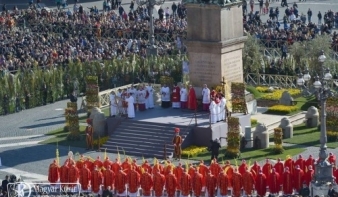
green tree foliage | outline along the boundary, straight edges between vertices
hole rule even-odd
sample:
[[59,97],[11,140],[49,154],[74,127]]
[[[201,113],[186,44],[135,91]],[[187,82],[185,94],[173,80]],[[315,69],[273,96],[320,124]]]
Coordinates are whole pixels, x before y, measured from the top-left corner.
[[243,58],[243,65],[244,73],[258,73],[262,66],[262,60],[263,56],[262,53],[263,49],[261,45],[258,41],[257,39],[250,35],[248,35],[248,37],[245,43],[244,44],[243,55],[242,60]]

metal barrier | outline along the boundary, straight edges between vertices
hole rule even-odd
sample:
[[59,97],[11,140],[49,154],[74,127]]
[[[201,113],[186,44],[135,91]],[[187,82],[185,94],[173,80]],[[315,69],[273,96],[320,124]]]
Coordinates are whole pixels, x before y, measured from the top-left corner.
[[257,86],[261,85],[270,86],[275,86],[289,88],[296,88],[297,86],[296,82],[297,78],[297,76],[277,75],[265,74],[247,73],[244,78],[246,83],[250,85]]

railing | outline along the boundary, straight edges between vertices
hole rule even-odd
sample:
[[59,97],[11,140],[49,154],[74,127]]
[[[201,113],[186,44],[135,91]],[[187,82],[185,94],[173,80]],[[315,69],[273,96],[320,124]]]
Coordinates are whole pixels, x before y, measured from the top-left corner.
[[270,86],[277,86],[287,88],[296,88],[297,86],[296,82],[297,78],[297,76],[277,75],[265,74],[247,73],[244,78],[246,83],[250,85],[257,86],[261,85]]

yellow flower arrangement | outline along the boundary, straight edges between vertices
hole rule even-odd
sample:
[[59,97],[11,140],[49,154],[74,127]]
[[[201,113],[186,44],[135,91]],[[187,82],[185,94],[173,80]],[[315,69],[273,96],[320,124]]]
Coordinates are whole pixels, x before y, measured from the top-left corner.
[[289,93],[292,97],[299,96],[301,94],[301,90],[299,89],[282,89],[280,90],[276,90],[271,93],[264,94],[261,98],[261,99],[270,100],[279,100],[282,96],[283,92],[288,91]]
[[258,92],[264,93],[268,93],[269,91],[269,87],[263,86],[257,86],[256,89]]
[[299,109],[299,107],[295,106],[291,106],[279,105],[276,105],[269,107],[267,112],[270,113],[285,114],[286,114],[300,110]]
[[99,138],[101,139],[96,139],[93,141],[93,145],[96,146],[98,146],[99,143],[100,145],[101,146],[107,142],[109,138],[110,137],[106,136],[104,137]]
[[187,148],[182,150],[182,156],[189,157],[194,157],[198,155],[207,151],[207,147],[206,147],[191,146]]

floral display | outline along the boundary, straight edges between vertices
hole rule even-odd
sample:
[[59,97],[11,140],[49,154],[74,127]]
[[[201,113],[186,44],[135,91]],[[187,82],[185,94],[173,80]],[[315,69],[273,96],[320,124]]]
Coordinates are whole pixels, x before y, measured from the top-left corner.
[[256,89],[257,91],[263,93],[268,93],[272,91],[268,88],[270,87],[264,86],[257,86]]
[[232,97],[231,101],[232,105],[232,112],[235,113],[242,113],[247,114],[247,109],[245,97],[245,85],[244,83],[240,83],[232,82],[231,85],[231,89]]
[[282,138],[283,140],[283,132],[281,128],[275,128],[274,131],[274,142],[275,146],[273,150],[273,151],[275,154],[279,154],[283,153],[284,150],[283,145]]
[[182,150],[182,156],[187,157],[194,157],[198,155],[207,151],[207,147],[189,146],[191,147],[186,148]]
[[73,102],[69,102],[67,103],[67,107],[65,110],[65,120],[66,118],[65,127],[66,127],[65,130],[69,132],[68,140],[69,139],[73,140],[75,139],[79,139],[79,119],[77,111],[77,103]]
[[100,146],[100,147],[106,143],[108,141],[109,137],[107,136],[103,137],[102,137],[98,139],[93,140],[93,145],[96,146]]
[[331,142],[336,142],[338,139],[338,120],[337,122],[338,114],[338,97],[332,97],[328,99],[326,103],[326,119],[327,133],[328,141]]
[[279,100],[282,96],[283,92],[288,91],[291,96],[293,97],[297,97],[301,95],[301,90],[299,89],[281,89],[277,90],[273,90],[271,93],[267,93],[263,95],[262,95],[261,99],[270,100]]
[[327,131],[327,136],[328,142],[336,142],[338,139],[338,131],[334,131],[331,130]]
[[230,157],[238,157],[240,152],[240,126],[239,119],[235,117],[229,117],[228,120],[228,125],[227,142],[227,146],[226,150],[227,154],[226,155]]
[[100,107],[99,89],[98,84],[98,77],[96,76],[87,76],[86,79],[86,96],[87,108],[88,112],[90,112],[92,108],[96,107]]
[[287,114],[298,111],[299,109],[299,107],[297,106],[291,106],[279,105],[276,105],[269,107],[267,112],[269,113],[280,114]]

